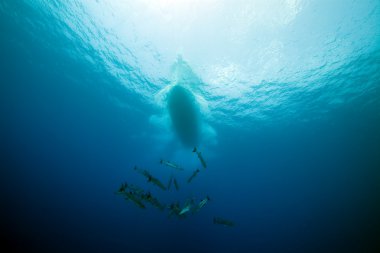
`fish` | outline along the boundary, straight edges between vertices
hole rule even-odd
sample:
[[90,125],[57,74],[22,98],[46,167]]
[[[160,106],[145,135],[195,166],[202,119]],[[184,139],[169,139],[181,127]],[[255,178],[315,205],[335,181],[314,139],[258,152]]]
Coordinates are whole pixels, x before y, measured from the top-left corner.
[[173,182],[175,187],[178,192],[179,190],[179,186],[177,181],[174,177]]
[[174,203],[173,203],[168,206],[169,211],[170,209],[169,216],[167,217],[171,217],[173,214],[180,218],[184,218],[184,216],[180,216],[179,214],[181,210],[179,206],[180,206],[178,201]]
[[114,193],[117,194],[125,194],[125,191],[127,187],[127,183],[122,183],[121,186],[120,186],[118,191]]
[[147,201],[151,204],[157,208],[162,211],[165,209],[165,205],[161,204],[156,198],[152,196],[150,192],[147,193],[142,196],[143,199]]
[[210,199],[208,195],[207,197],[200,201],[196,209],[196,211],[198,211],[206,205]]
[[172,174],[168,182],[167,189],[169,190],[171,187],[173,180],[173,176]]
[[160,181],[156,178],[152,176],[148,177],[148,182],[150,182],[154,184],[163,190],[167,190],[166,188],[161,181]]
[[214,224],[225,225],[223,226],[234,227],[235,225],[235,223],[231,221],[227,220],[223,218],[218,217],[214,217],[213,222]]
[[133,192],[129,191],[131,192],[126,192],[125,194],[125,198],[126,200],[130,199],[133,202],[139,207],[142,209],[145,209],[146,208],[144,204],[142,203],[140,199],[133,194]]
[[144,176],[147,177],[151,176],[149,172],[146,170],[140,168],[136,166],[135,165],[134,170],[135,170]]
[[195,146],[192,152],[196,153],[203,167],[203,168],[207,168],[207,165],[200,151],[199,152]]
[[129,190],[133,192],[134,194],[138,194],[139,195],[143,194],[144,190],[134,185],[130,184],[127,186]]
[[160,164],[167,165],[165,166],[169,167],[179,170],[183,171],[184,169],[178,165],[169,161],[161,159],[160,162]]
[[188,200],[185,204],[185,205],[181,211],[180,210],[179,215],[183,215],[188,212],[190,211],[194,204],[194,201],[192,200]]
[[190,206],[188,206],[184,207],[180,212],[179,215],[182,215],[190,211]]
[[193,173],[188,179],[187,182],[190,183],[193,179],[193,178],[197,176],[197,174],[201,171],[198,169],[196,169]]
[[134,169],[141,174],[147,178],[148,182],[150,182],[154,184],[163,190],[166,190],[166,188],[158,179],[154,177],[146,170],[141,169],[136,166],[135,165]]

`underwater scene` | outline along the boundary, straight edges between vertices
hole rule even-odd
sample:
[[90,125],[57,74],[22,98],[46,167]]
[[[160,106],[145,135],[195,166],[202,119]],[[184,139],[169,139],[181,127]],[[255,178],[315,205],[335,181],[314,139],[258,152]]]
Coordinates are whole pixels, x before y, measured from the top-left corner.
[[50,0],[0,0],[0,252],[191,252],[195,253],[230,252],[264,253],[281,252],[380,252],[380,0]]

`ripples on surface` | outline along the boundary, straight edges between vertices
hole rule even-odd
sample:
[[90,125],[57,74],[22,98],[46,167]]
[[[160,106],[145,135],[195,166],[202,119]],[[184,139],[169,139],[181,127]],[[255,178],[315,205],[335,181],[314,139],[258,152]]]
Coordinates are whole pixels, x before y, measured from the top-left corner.
[[[170,83],[170,67],[180,53],[203,82],[198,91],[207,103],[209,111],[208,120],[234,125],[243,122],[274,121],[281,119],[291,120],[297,118],[306,121],[322,115],[332,109],[365,97],[365,105],[377,102],[380,76],[380,4],[377,0],[357,1],[303,1],[299,0],[277,1],[171,1],[142,1],[51,1],[36,1],[27,3],[39,18],[31,19],[15,12],[11,15],[20,22],[29,22],[29,33],[43,32],[56,39],[45,40],[47,45],[81,61],[87,61],[95,69],[108,72],[117,79],[119,83],[152,106],[161,106],[153,98],[161,89]],[[2,3],[2,10],[6,10],[8,4]]]

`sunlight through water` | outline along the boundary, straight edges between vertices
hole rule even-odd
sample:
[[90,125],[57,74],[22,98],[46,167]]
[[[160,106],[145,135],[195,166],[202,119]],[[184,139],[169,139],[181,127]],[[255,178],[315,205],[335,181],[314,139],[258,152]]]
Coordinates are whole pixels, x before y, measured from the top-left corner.
[[[369,80],[378,80],[379,61],[367,69],[366,64],[379,57],[379,3],[375,1],[333,1],[308,1],[298,0],[276,1],[221,1],[211,0],[109,1],[93,1],[49,3],[42,1],[33,4],[55,17],[62,26],[62,31],[73,43],[67,51],[80,51],[96,68],[103,68],[117,79],[120,84],[153,106],[160,106],[157,101],[150,99],[171,83],[170,68],[178,56],[182,56],[202,81],[198,91],[210,110],[208,117],[211,121],[235,125],[243,118],[254,122],[287,119],[300,116],[304,111],[313,112],[303,116],[303,120],[308,120],[343,103],[348,103],[371,91],[377,84],[369,81],[360,86],[354,85],[363,75],[375,76]],[[351,75],[343,84],[341,75]],[[299,98],[304,96],[315,97],[308,101]],[[314,110],[315,104],[324,105]],[[353,65],[357,67],[355,71],[351,69]]]

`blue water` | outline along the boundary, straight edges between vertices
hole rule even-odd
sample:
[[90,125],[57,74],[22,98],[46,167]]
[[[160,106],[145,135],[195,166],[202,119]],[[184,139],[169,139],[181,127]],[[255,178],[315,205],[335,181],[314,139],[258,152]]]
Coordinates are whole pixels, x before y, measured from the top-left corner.
[[[380,2],[376,0],[292,1],[163,1],[21,1],[2,0],[0,6],[0,246],[8,252],[169,252],[380,252]],[[201,199],[210,195],[211,201],[199,212],[184,219],[168,218],[168,211],[160,211],[149,205],[144,210],[114,194],[124,181],[141,186],[166,204],[178,200],[183,204],[187,198]],[[148,182],[132,168],[136,165],[144,168],[166,183],[172,173],[178,179],[180,190],[163,191]],[[185,171],[177,171],[159,164],[161,158],[181,164]],[[206,169],[201,169],[201,163],[191,150],[196,144],[208,164]],[[213,224],[213,217],[222,217],[235,223],[234,228]],[[185,181],[197,167],[202,170],[190,185]]]

